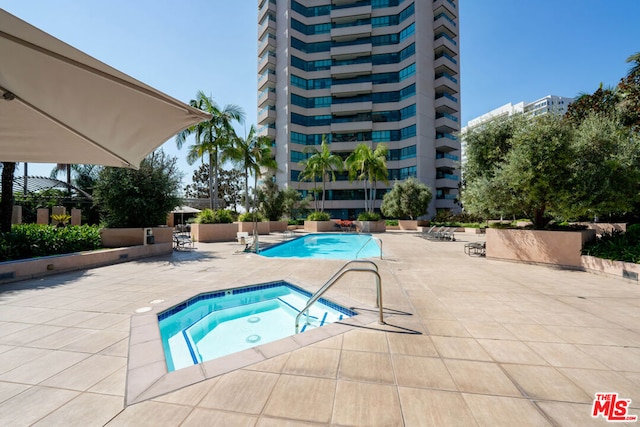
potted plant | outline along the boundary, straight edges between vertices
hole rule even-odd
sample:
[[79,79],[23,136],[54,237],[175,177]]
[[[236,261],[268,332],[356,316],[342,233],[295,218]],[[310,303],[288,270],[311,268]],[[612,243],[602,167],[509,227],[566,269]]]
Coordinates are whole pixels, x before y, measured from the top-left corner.
[[304,230],[308,232],[327,232],[334,231],[335,227],[335,223],[329,219],[331,219],[329,214],[325,212],[321,212],[317,211],[310,214],[307,218],[304,223]]
[[385,216],[397,218],[401,218],[398,222],[400,230],[417,230],[418,224],[417,218],[426,213],[432,198],[431,190],[425,185],[421,183],[414,178],[410,178],[404,181],[395,183],[391,191],[384,195],[381,210]]
[[228,210],[219,210],[205,209],[195,217],[195,221],[191,226],[191,236],[194,241],[201,242],[209,242],[232,241],[236,239],[238,227],[233,221],[233,213]]
[[258,234],[263,234],[261,235],[269,234],[270,230],[270,223],[263,217],[261,213],[257,212],[248,212],[241,214],[238,218],[238,232],[246,232],[253,235],[254,228],[254,224],[256,225]]
[[363,212],[358,215],[358,219],[356,222],[358,230],[362,232],[386,232],[386,222],[383,220],[381,220],[380,214],[373,212]]

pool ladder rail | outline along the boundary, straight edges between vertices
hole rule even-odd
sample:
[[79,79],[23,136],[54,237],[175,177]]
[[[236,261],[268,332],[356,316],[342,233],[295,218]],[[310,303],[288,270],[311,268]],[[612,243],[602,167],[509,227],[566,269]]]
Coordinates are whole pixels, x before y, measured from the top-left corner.
[[[379,238],[372,236],[371,236],[356,253],[355,258],[357,259],[361,251],[366,247],[369,242],[373,240],[379,246],[380,250],[380,257],[381,261],[383,259],[383,255],[382,240]],[[377,270],[377,265],[376,267],[376,272]]]
[[[310,297],[305,306],[297,315],[295,321],[295,334],[299,333],[299,326],[301,316],[306,313],[307,319],[306,323],[309,324],[308,319],[309,314],[308,313],[309,309],[322,295],[345,275],[350,272],[368,272],[374,274],[376,281],[377,300],[376,305],[379,310],[379,324],[384,325],[381,284],[381,278],[379,273],[377,264],[369,260],[359,260],[355,259],[348,262],[332,275],[330,279],[317,291]],[[353,264],[367,264],[370,266],[360,267],[349,267]]]

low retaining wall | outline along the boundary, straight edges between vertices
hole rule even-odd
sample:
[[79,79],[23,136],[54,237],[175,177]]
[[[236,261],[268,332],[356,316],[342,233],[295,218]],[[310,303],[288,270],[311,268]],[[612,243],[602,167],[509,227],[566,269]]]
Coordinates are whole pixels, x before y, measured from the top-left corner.
[[609,276],[637,281],[640,274],[640,266],[639,264],[616,261],[589,256],[582,256],[581,258],[582,266],[585,270],[591,273],[602,274]]
[[172,243],[157,243],[150,245],[143,245],[120,248],[92,251],[22,260],[4,262],[0,263],[0,284],[39,277],[47,275],[70,271],[86,269],[96,267],[148,257],[172,253],[173,249]]
[[595,230],[569,231],[525,230],[507,229],[495,229],[489,228],[486,232],[486,259],[492,259],[523,262],[538,264],[548,264],[577,269],[582,269],[581,252],[583,244],[595,237]]

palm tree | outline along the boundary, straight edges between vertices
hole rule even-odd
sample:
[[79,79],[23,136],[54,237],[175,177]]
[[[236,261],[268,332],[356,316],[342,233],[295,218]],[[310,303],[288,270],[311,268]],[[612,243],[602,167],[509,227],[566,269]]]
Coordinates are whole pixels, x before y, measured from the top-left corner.
[[388,148],[386,144],[379,144],[375,150],[363,143],[357,145],[353,152],[347,158],[345,162],[349,173],[349,178],[351,182],[355,179],[363,182],[364,189],[365,209],[366,212],[373,212],[376,195],[376,185],[379,180],[388,184],[388,173],[386,165],[386,157],[388,153]]
[[317,177],[322,179],[322,198],[320,211],[324,211],[324,206],[326,187],[326,179],[328,175],[332,181],[336,180],[335,172],[344,170],[344,163],[341,157],[331,152],[327,143],[325,136],[323,135],[320,151],[313,147],[309,147],[304,151],[308,154],[312,154],[307,158],[299,163],[305,168],[300,175],[300,179],[304,180],[315,181]]
[[60,172],[66,172],[66,180],[68,196],[71,197],[71,178],[72,164],[65,164],[57,163],[53,170],[52,170],[50,174],[50,178],[57,178]]
[[249,191],[248,178],[251,173],[254,177],[254,189],[257,188],[257,182],[262,173],[263,168],[271,170],[277,169],[277,163],[273,157],[271,149],[272,143],[271,139],[266,136],[256,136],[256,128],[252,125],[246,138],[237,137],[234,145],[229,152],[230,158],[234,160],[236,164],[244,169],[245,181],[245,210],[249,213]]
[[640,52],[636,52],[636,53],[629,56],[626,60],[627,63],[631,63],[632,65],[627,74],[627,78],[628,77],[640,76]]
[[218,209],[218,180],[220,163],[225,161],[236,137],[232,124],[233,120],[243,124],[245,115],[241,107],[231,104],[221,109],[216,102],[202,91],[198,91],[196,99],[190,101],[190,105],[211,114],[212,118],[188,128],[177,134],[175,140],[179,150],[188,136],[194,134],[195,142],[190,148],[187,158],[187,163],[192,164],[197,160],[208,155],[209,165],[209,192],[211,209]]

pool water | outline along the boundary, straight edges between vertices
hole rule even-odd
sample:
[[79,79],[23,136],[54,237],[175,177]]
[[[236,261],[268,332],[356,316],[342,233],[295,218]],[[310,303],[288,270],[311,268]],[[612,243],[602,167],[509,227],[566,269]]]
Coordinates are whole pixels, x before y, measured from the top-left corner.
[[289,258],[311,258],[334,259],[357,259],[379,257],[381,250],[376,241],[370,234],[342,233],[323,233],[319,234],[310,234],[261,250],[259,254],[266,257]]
[[[199,295],[157,315],[168,371],[179,369],[293,335],[295,331],[295,318],[311,296],[310,293],[284,281],[216,292]],[[310,308],[308,323],[304,315],[300,319],[301,332],[331,323],[356,315],[353,311],[321,298]]]

